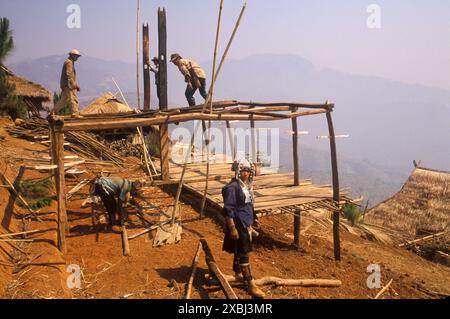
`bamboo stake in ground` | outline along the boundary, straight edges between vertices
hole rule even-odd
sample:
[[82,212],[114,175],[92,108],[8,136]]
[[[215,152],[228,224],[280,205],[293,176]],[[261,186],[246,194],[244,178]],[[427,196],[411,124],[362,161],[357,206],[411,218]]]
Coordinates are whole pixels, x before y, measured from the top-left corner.
[[124,224],[122,227],[122,236],[123,254],[125,256],[130,256],[130,250],[128,238],[126,226]]

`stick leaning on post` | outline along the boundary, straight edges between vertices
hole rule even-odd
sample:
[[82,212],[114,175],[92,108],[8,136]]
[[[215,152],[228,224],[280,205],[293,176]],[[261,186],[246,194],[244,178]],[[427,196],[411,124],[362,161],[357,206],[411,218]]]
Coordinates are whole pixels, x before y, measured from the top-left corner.
[[[237,22],[236,23],[234,30],[229,41],[226,49],[223,55],[215,76],[215,77],[212,81],[213,84],[217,79],[225,60],[227,55],[235,36],[241,20],[245,11],[247,4],[246,0],[241,10],[241,12]],[[189,152],[186,152],[185,161],[181,175],[178,189],[173,210],[172,219],[172,227],[175,222],[175,218],[176,208],[178,204],[180,198],[184,180],[184,178],[187,166],[187,163],[189,159]],[[195,136],[200,126],[200,123],[197,123],[191,138],[190,149],[191,149],[193,145],[195,140]],[[207,99],[203,107],[202,112],[206,112],[206,108],[211,98],[211,90],[210,88]]]

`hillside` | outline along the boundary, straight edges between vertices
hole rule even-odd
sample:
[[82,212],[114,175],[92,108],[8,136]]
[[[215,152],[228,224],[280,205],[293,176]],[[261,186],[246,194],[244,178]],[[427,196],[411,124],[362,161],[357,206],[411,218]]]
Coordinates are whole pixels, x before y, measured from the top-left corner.
[[[130,241],[131,257],[122,257],[121,236],[105,230],[104,210],[100,205],[97,217],[93,215],[90,207],[80,207],[88,194],[90,187],[83,187],[68,203],[69,232],[67,238],[68,253],[63,257],[55,248],[55,203],[39,211],[38,215],[43,221],[31,221],[24,223],[22,218],[26,211],[17,206],[14,214],[9,210],[0,210],[0,220],[17,225],[13,230],[42,230],[25,238],[31,242],[18,242],[15,249],[6,249],[14,258],[0,253],[0,298],[115,298],[126,299],[183,298],[184,286],[190,276],[192,259],[200,238],[207,240],[221,269],[227,274],[231,273],[232,256],[221,251],[223,231],[220,225],[212,218],[201,219],[189,203],[183,202],[181,206],[183,217],[183,233],[181,242],[175,246],[152,248],[153,234]],[[332,232],[328,217],[315,213],[302,215],[301,251],[292,246],[292,216],[285,215],[262,218],[261,236],[255,240],[255,247],[253,268],[255,277],[274,276],[286,278],[338,279],[343,286],[335,288],[304,288],[264,286],[264,290],[269,298],[301,299],[306,298],[330,299],[343,298],[362,299],[373,298],[381,290],[367,288],[368,264],[380,264],[382,285],[393,279],[392,287],[381,297],[385,299],[416,298],[437,298],[450,295],[450,287],[444,279],[450,275],[448,267],[431,263],[407,251],[394,246],[362,238],[358,228],[352,228],[347,222],[342,225],[342,263],[336,263],[333,258]],[[0,158],[9,167],[9,179],[16,181],[43,178],[45,174],[29,171],[19,174],[19,169],[27,159],[49,152],[45,146],[10,137],[3,128],[13,123],[0,119],[0,135],[5,138],[0,145],[6,151],[0,154]],[[159,188],[153,187],[147,190],[151,195],[148,205],[151,209],[145,216],[152,222],[159,220],[159,212],[168,208],[173,202],[173,198]],[[208,270],[203,256],[199,264],[198,276],[194,282],[193,298],[223,298],[222,292],[213,286],[208,286],[203,278]],[[82,272],[81,289],[70,290],[66,289],[66,265],[79,265]],[[136,159],[128,158],[124,168],[107,168],[115,174],[128,177],[142,177],[142,172],[136,164]],[[136,233],[143,227],[139,213],[132,207],[126,207],[129,218],[129,235]],[[106,169],[87,162],[84,168],[89,172],[82,178],[92,178],[97,171]],[[242,288],[235,288],[239,298],[250,298]],[[67,180],[67,192],[79,181],[72,178]],[[10,201],[10,196],[2,197],[0,208]],[[46,265],[51,261],[58,265]]]

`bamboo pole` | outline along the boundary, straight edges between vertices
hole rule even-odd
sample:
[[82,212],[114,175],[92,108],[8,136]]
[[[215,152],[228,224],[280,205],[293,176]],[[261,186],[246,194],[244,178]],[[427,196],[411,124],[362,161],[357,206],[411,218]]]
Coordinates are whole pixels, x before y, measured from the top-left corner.
[[[205,185],[204,194],[201,205],[201,209],[200,213],[201,217],[204,217],[204,213],[206,205],[206,197],[208,190],[209,185],[210,163],[210,152],[211,130],[211,121],[208,122],[208,127],[206,143],[207,162],[206,169],[206,178]],[[213,60],[212,79],[215,79],[217,54],[221,25],[221,21],[223,6],[223,0],[221,0],[220,4],[217,27]],[[213,115],[213,106],[212,101],[213,101],[215,81],[211,82],[209,105],[210,103],[210,114]]]
[[[152,167],[155,174],[159,174],[158,173],[150,156],[146,145],[144,135],[141,127],[136,127],[139,136],[141,141],[141,145],[143,150],[144,160],[145,166],[147,170],[147,173],[153,183],[153,175],[150,169],[149,163],[150,163]],[[120,92],[122,98],[128,107],[130,107],[124,96],[122,91],[117,82],[116,82],[113,77],[112,80],[119,91],[119,94]]]
[[137,0],[137,11],[136,32],[136,68],[137,88],[137,106],[139,110],[140,108],[140,90],[139,69],[139,60],[140,52],[139,39],[140,19],[140,0]]
[[202,244],[200,243],[199,242],[197,250],[192,263],[192,270],[187,286],[185,295],[185,299],[190,299],[193,282],[197,271],[198,263],[202,248]]
[[250,122],[251,132],[251,157],[254,164],[256,165],[256,164],[258,160],[258,152],[259,152],[257,144],[256,131],[255,121],[252,118]]
[[[236,24],[232,35],[229,41],[226,49],[223,55],[215,76],[212,80],[211,87],[217,79],[224,62],[227,56],[229,50],[233,41],[241,20],[247,4],[246,1],[241,11],[240,15]],[[189,157],[189,152],[186,152],[185,162],[183,168],[178,189],[172,214],[172,226],[174,225],[175,221],[176,208],[178,204],[181,194],[184,182],[184,178],[186,170]],[[190,149],[194,145],[195,137],[200,126],[198,122],[191,137]],[[210,88],[207,99],[204,103],[202,113],[204,113],[208,104],[209,100],[211,97],[211,88]],[[206,113],[202,115],[207,115]],[[211,116],[211,114],[208,115]]]

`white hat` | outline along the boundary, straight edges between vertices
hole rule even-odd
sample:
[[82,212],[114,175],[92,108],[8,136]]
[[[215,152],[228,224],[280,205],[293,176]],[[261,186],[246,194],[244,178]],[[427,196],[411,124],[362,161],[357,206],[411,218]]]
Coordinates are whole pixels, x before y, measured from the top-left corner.
[[72,55],[81,56],[81,53],[76,49],[74,49],[70,51],[69,54]]

